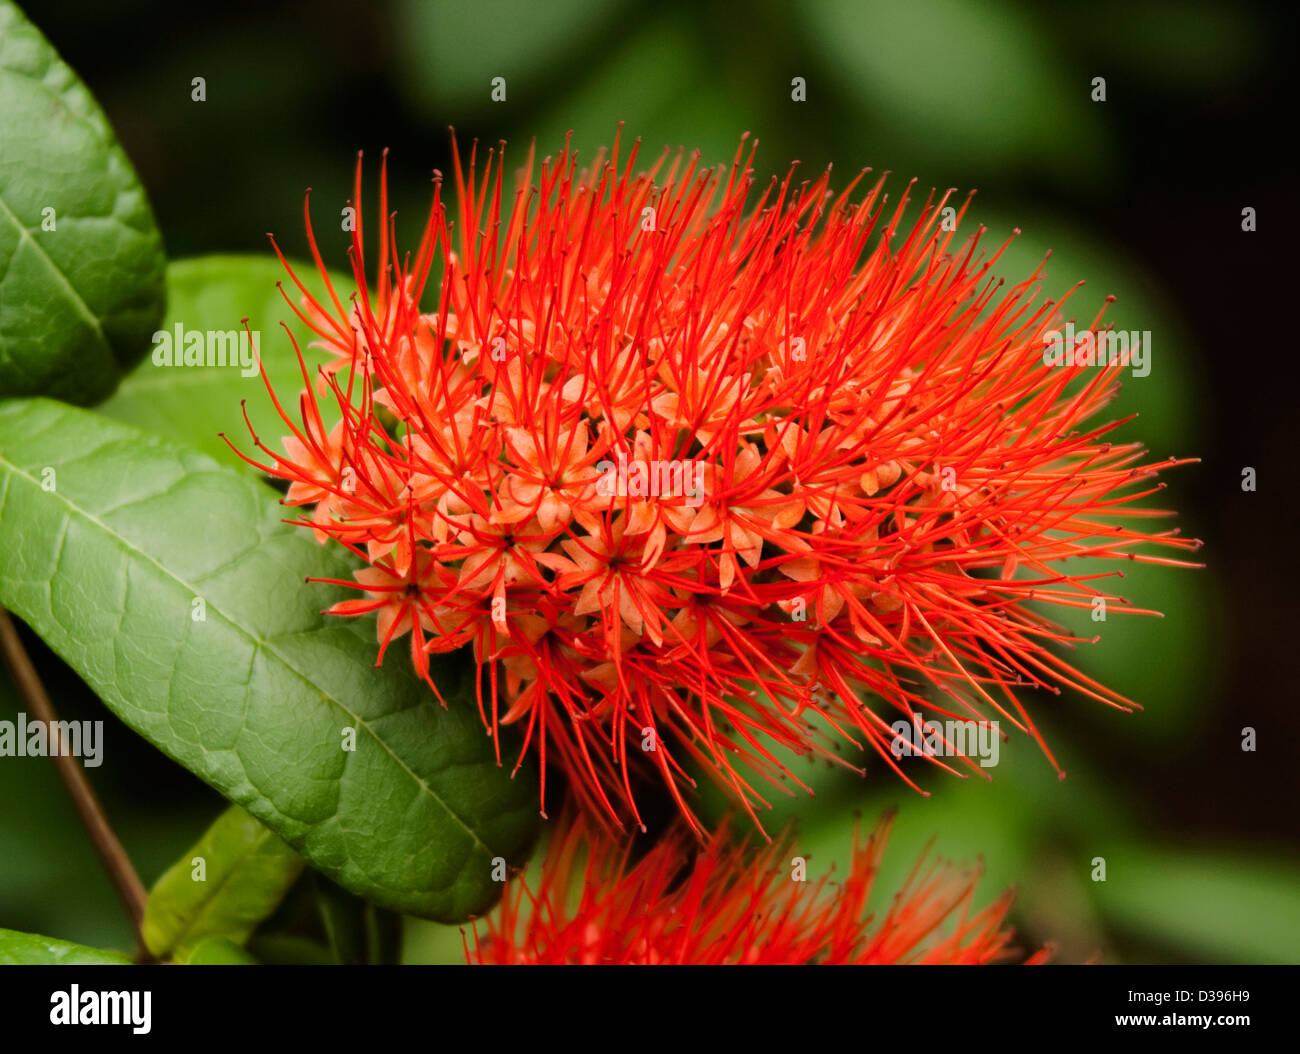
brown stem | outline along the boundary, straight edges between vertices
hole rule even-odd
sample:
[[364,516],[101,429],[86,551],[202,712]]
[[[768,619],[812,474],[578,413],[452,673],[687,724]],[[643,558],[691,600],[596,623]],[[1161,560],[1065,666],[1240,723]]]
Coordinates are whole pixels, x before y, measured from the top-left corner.
[[[72,756],[51,750],[51,758],[62,781],[131,921],[142,949],[140,934],[147,894],[123,847],[112,829],[107,817],[82,768]],[[58,719],[47,693],[19,637],[15,626],[7,611],[0,607],[0,651],[26,705],[39,721],[45,722],[53,745],[54,723]]]

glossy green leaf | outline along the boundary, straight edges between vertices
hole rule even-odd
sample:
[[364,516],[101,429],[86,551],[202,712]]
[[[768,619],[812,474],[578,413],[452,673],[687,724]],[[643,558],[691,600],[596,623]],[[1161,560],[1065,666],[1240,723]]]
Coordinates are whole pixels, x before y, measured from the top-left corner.
[[258,960],[239,944],[227,938],[219,937],[207,937],[197,943],[184,964],[193,966],[208,965],[258,965]]
[[0,402],[0,602],[26,621],[131,727],[255,816],[338,883],[386,908],[453,921],[487,910],[501,892],[491,875],[494,857],[521,864],[536,832],[536,774],[497,766],[473,701],[473,666],[460,655],[436,659],[430,670],[450,705],[444,710],[397,650],[377,669],[373,623],[320,615],[343,591],[305,578],[350,578],[350,560],[285,523],[271,489],[198,453],[90,413],[45,400]]
[[73,943],[39,935],[4,929],[0,929],[0,965],[130,965],[131,961],[127,956],[117,952],[100,950]]
[[142,927],[144,941],[153,955],[187,961],[198,943],[210,937],[223,937],[241,945],[263,919],[271,914],[303,869],[302,858],[286,843],[238,806],[229,807],[190,850],[164,873],[150,891]]
[[[294,291],[279,260],[270,255],[213,255],[178,261],[167,265],[168,311],[160,329],[173,339],[178,325],[184,332],[225,333],[228,346],[236,347],[246,317],[267,376],[277,393],[291,406],[303,382],[292,342],[279,323],[285,322],[305,354],[309,367],[322,356],[307,348],[314,335],[297,318],[275,285],[282,280]],[[253,449],[240,405],[244,402],[252,425],[275,447],[274,439],[286,431],[271,403],[259,374],[230,357],[227,365],[158,365],[163,356],[150,354],[124,380],[113,397],[99,408],[104,414],[198,448],[223,463],[246,467],[221,436],[223,432],[245,452]],[[313,265],[294,263],[294,271],[314,293],[325,294]],[[334,276],[341,297],[351,288],[350,279]]]
[[110,394],[123,372],[146,353],[164,306],[162,242],[144,191],[93,96],[13,3],[0,0],[0,229],[0,396],[41,394],[81,403],[92,403]]

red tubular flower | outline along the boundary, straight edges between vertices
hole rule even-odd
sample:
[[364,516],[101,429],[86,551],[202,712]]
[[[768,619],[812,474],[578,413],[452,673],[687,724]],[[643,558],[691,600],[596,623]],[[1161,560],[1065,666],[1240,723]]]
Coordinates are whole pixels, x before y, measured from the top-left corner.
[[[509,885],[501,904],[465,942],[470,964],[694,964],[983,964],[1015,957],[1010,945],[1013,933],[1002,924],[1015,896],[1011,890],[980,911],[972,908],[978,871],[962,871],[921,858],[893,900],[870,911],[871,890],[893,821],[888,814],[863,844],[856,837],[851,869],[844,883],[793,880],[793,843],[788,837],[760,846],[727,843],[725,830],[720,831],[692,858],[691,835],[683,823],[634,864],[629,860],[629,847],[603,837],[590,839],[582,822],[560,827],[551,839],[535,893],[522,878]],[[1036,965],[1047,960],[1048,948],[1022,961]]]
[[[377,279],[368,285],[361,219],[349,250],[358,290],[345,305],[331,283],[307,222],[326,297],[289,302],[332,358],[313,380],[305,364],[297,415],[275,402],[292,434],[257,467],[290,483],[287,504],[314,507],[301,522],[371,562],[355,584],[367,599],[337,604],[334,614],[379,612],[382,644],[410,631],[416,667],[427,676],[426,653],[468,646],[492,678],[478,705],[490,730],[516,723],[543,764],[557,763],[582,806],[608,820],[638,819],[633,785],[655,771],[698,832],[683,788],[693,761],[751,814],[766,803],[759,780],[786,780],[788,752],[829,756],[837,736],[874,751],[897,772],[890,718],[930,715],[1007,722],[1044,743],[1016,691],[1069,687],[1121,709],[1133,704],[1070,667],[1051,646],[1077,640],[1030,607],[1031,601],[1081,608],[1104,596],[1115,612],[1135,609],[1070,563],[1076,556],[1180,564],[1148,549],[1189,550],[1198,542],[1132,525],[1158,513],[1131,505],[1162,486],[1139,446],[1106,439],[1117,423],[1085,424],[1113,397],[1122,366],[1047,365],[1044,335],[1063,320],[1059,303],[1033,303],[1042,271],[1005,290],[971,237],[960,248],[939,218],[949,196],[928,199],[910,227],[877,182],[854,200],[861,177],[834,196],[826,173],[814,181],[774,180],[754,201],[744,140],[729,170],[666,153],[641,176],[619,143],[580,174],[573,150],[537,165],[531,150],[512,198],[494,151],[480,176],[456,156],[457,221],[449,222],[436,176],[432,209],[414,258],[398,254],[382,181]],[[429,310],[419,307],[439,261]]]

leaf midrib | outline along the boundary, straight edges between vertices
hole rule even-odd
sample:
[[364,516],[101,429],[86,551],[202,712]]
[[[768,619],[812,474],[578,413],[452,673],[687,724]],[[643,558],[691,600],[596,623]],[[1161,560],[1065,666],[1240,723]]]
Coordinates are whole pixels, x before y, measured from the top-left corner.
[[[208,609],[218,615],[257,647],[263,649],[326,701],[339,709],[367,733],[430,798],[470,836],[476,846],[490,859],[493,855],[491,849],[483,842],[475,830],[450,807],[427,781],[414,772],[370,726],[365,720],[298,669],[270,643],[253,634],[214,604],[208,604]],[[166,576],[196,596],[202,595],[201,591],[160,563],[149,554],[132,545],[94,514],[78,505],[56,490],[52,494],[74,513],[98,528],[121,545],[123,549],[151,564]],[[39,487],[39,482],[0,452],[0,463],[9,467],[15,474],[34,486]],[[57,467],[65,467],[69,463],[65,458]],[[164,490],[148,497],[158,497]]]
[[235,859],[216,884],[198,902],[190,918],[183,922],[175,937],[170,943],[170,951],[180,950],[185,944],[187,936],[191,934],[200,921],[207,918],[221,892],[230,884],[246,861],[255,856],[269,838],[279,838],[273,832],[263,826],[255,835],[254,841],[240,850]]
[[67,276],[58,266],[36,239],[32,237],[30,232],[21,222],[15,213],[9,208],[2,195],[0,195],[0,209],[19,233],[21,238],[33,247],[41,258],[66,289],[73,301],[93,327],[111,358],[116,362],[111,344],[103,330],[102,324]]

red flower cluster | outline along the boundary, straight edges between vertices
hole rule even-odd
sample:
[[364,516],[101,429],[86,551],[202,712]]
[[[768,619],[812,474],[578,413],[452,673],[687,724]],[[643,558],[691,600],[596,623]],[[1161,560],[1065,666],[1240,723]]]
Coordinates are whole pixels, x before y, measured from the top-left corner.
[[[856,841],[850,873],[843,883],[795,881],[793,843],[788,837],[756,848],[751,844],[728,845],[723,829],[691,860],[692,838],[684,825],[654,845],[638,863],[629,861],[629,848],[603,838],[587,839],[582,822],[560,826],[552,836],[535,893],[522,878],[511,884],[500,907],[475,931],[473,949],[465,942],[470,964],[638,965],[821,964],[983,964],[1010,957],[1012,932],[1002,926],[1014,896],[1010,891],[979,912],[971,908],[978,874],[920,860],[881,918],[867,907],[893,819],[887,815],[863,844]],[[1041,964],[1050,954],[1046,947],[1023,961]]]
[[752,201],[752,152],[717,170],[667,152],[642,175],[620,143],[581,172],[570,148],[538,165],[531,151],[512,197],[499,158],[455,164],[456,222],[447,217],[440,178],[416,256],[399,255],[382,182],[376,279],[369,285],[360,217],[349,250],[358,291],[345,304],[332,285],[313,236],[310,243],[327,295],[292,305],[331,358],[300,395],[281,454],[260,443],[262,471],[289,482],[287,504],[313,508],[303,523],[366,559],[354,585],[364,594],[330,609],[340,615],[378,614],[379,653],[408,633],[414,665],[427,676],[427,653],[469,647],[492,679],[479,708],[489,729],[516,723],[543,765],[557,763],[586,812],[618,821],[638,817],[633,787],[654,770],[699,832],[682,788],[693,760],[750,813],[764,801],[758,778],[784,780],[789,754],[824,753],[839,736],[895,767],[889,711],[1003,720],[1042,741],[1015,691],[1068,686],[1120,707],[1127,701],[1072,669],[1048,645],[1074,639],[1030,608],[1029,601],[1085,608],[1099,595],[1122,611],[1126,602],[1063,564],[1082,556],[1178,563],[1143,548],[1191,549],[1196,542],[1115,521],[1157,486],[1138,446],[1109,443],[1110,424],[1083,426],[1113,396],[1120,366],[1045,365],[1043,336],[1061,317],[1057,303],[1032,304],[1041,273],[1004,290],[971,237],[961,246],[942,216],[948,197],[927,200],[910,227],[876,181],[856,198],[861,176],[836,196],[828,178],[774,180]]

